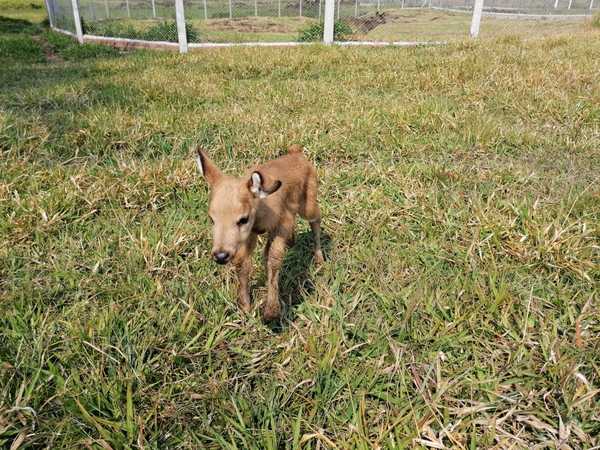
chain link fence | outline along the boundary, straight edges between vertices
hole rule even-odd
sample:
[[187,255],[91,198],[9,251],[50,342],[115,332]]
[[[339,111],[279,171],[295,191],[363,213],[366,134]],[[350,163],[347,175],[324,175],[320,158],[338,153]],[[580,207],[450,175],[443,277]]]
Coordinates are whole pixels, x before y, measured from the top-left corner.
[[535,36],[539,37],[573,33],[580,30],[589,25],[585,22],[594,12],[599,10],[600,2],[592,0],[486,0],[484,4],[480,36],[485,37],[500,37],[504,36],[519,37]]
[[[443,42],[453,39],[463,39],[468,37],[470,22],[470,15],[461,12],[444,11],[436,8],[450,8],[452,3],[436,0],[338,0],[338,7],[336,11],[336,17],[340,24],[340,39],[351,41],[390,42],[409,42],[413,43],[428,42]],[[467,11],[472,11],[473,5],[472,0],[460,2],[460,7]]]
[[[400,43],[407,42],[446,42],[465,39],[470,33],[474,4],[474,0],[337,0],[336,14],[338,39],[347,41],[390,42]],[[522,36],[538,36],[574,31],[582,26],[582,20],[600,9],[600,0],[484,0],[479,34],[485,37],[491,37],[511,35]]]
[[[470,33],[475,0],[337,0],[336,14],[338,39],[353,42],[369,41],[373,43],[382,42],[405,43],[446,42],[465,39]],[[582,26],[582,19],[590,16],[600,5],[600,0],[484,0],[479,34],[485,37],[526,34],[533,35],[557,34],[570,31]]]
[[58,29],[72,33],[76,32],[74,17],[71,0],[51,0],[47,2],[48,16],[53,26]]
[[84,35],[88,35],[139,40],[152,42],[156,41],[178,43],[177,27],[175,19],[175,7],[174,0],[79,0],[79,10],[81,17],[82,27]]
[[[587,15],[593,10],[598,8],[599,0],[485,0],[483,9],[485,13],[491,15],[511,14],[518,15],[540,15],[544,16],[561,15]],[[434,0],[434,6],[458,10],[469,10],[468,5],[464,5],[462,0],[453,1],[446,1],[439,4]]]
[[[104,41],[114,44],[146,43],[150,46],[169,45],[186,52],[187,47],[249,43],[264,45],[275,44],[295,45],[301,42],[335,42],[348,44],[408,44],[449,42],[468,38],[476,0],[47,0],[49,14],[54,28],[76,34],[80,40]],[[581,23],[573,20],[589,16],[600,8],[600,0],[484,0],[480,31],[482,36],[493,36],[537,32],[541,34],[568,30]],[[323,35],[329,26],[333,36]],[[81,24],[81,34],[78,29],[78,17]],[[560,23],[549,18],[566,21]]]
[[189,42],[210,43],[226,43],[259,42],[272,43],[297,41],[300,33],[309,28],[319,23],[319,1],[295,0],[184,0],[186,21],[189,26],[195,33],[195,39]]

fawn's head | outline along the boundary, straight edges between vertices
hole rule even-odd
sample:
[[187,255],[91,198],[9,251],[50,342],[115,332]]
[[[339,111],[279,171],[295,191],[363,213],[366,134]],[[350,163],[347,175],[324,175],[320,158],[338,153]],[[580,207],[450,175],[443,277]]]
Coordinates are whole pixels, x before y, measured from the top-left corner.
[[266,182],[262,174],[257,171],[253,172],[249,178],[243,178],[224,175],[219,169],[207,156],[203,150],[197,149],[196,160],[199,170],[209,186],[210,194],[208,213],[213,225],[213,238],[212,257],[218,264],[225,264],[231,261],[239,250],[249,239],[255,221],[258,202],[279,189],[281,182],[277,180],[266,186]]

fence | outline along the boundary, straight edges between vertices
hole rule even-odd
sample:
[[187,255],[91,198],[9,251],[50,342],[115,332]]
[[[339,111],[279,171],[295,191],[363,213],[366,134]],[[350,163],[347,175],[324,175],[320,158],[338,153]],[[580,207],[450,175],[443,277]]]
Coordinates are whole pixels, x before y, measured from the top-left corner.
[[[82,42],[104,42],[120,46],[137,46],[176,48],[185,53],[190,48],[231,45],[298,45],[302,43],[318,41],[351,45],[369,44],[374,45],[443,42],[479,35],[480,27],[485,35],[525,32],[538,24],[540,18],[576,19],[589,16],[600,7],[600,0],[484,0],[433,0],[45,0],[51,25],[55,29],[72,35]],[[507,18],[520,18],[522,21],[506,21]]]

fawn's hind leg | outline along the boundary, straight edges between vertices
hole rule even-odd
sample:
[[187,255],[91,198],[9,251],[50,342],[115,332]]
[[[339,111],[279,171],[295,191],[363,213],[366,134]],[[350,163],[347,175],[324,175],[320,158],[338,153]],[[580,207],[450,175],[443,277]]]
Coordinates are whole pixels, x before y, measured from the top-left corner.
[[305,199],[303,207],[300,212],[301,216],[307,220],[308,220],[313,234],[315,243],[314,254],[314,259],[316,264],[321,264],[324,260],[321,247],[321,228],[320,224],[321,220],[320,210],[317,199],[317,182],[316,175],[313,170],[306,184]]
[[320,237],[321,233],[320,218],[309,222],[310,226],[313,233],[315,243],[314,254],[314,260],[317,265],[324,263],[324,259],[321,247],[321,242]]
[[289,238],[289,229],[285,227],[279,227],[270,237],[266,256],[267,276],[267,283],[268,287],[267,298],[262,308],[263,320],[270,321],[280,318],[281,314],[281,305],[279,295],[279,276],[281,267],[283,263]]

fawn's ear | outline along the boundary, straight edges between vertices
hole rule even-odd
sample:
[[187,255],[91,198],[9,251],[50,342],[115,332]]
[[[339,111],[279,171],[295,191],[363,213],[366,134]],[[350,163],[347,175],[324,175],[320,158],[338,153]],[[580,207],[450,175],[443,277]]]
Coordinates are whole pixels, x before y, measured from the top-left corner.
[[218,168],[208,157],[204,151],[197,147],[196,151],[196,155],[195,159],[199,170],[201,174],[206,180],[211,187],[221,178],[222,174]]
[[279,180],[274,181],[270,186],[265,186],[265,180],[263,176],[259,171],[254,171],[248,181],[248,187],[250,191],[254,194],[254,196],[262,199],[275,192],[281,187],[281,181]]

